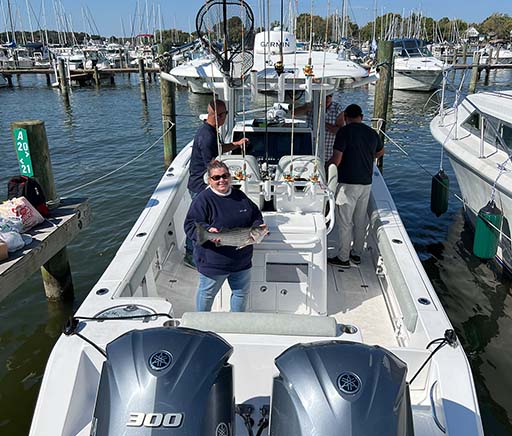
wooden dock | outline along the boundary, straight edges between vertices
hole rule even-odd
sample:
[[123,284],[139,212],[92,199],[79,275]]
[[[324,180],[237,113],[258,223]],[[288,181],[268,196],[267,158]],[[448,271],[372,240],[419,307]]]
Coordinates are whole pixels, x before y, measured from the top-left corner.
[[25,248],[9,254],[9,258],[0,262],[0,302],[4,299],[31,275],[39,270],[41,266],[47,262],[70,243],[81,231],[87,227],[91,220],[91,210],[88,200],[83,198],[69,198],[62,201],[59,207],[51,211],[51,216],[41,224],[26,232],[33,237],[33,242]]
[[[512,64],[479,64],[478,66],[478,70],[485,70],[506,69],[512,69]],[[471,64],[454,64],[450,65],[453,69],[471,69],[475,66]]]
[[[54,74],[54,70],[50,68],[0,68],[0,74],[5,75],[21,75],[30,74]],[[139,66],[131,68],[113,68],[103,69],[97,70],[101,73],[109,74],[124,73],[139,73]],[[92,69],[78,69],[70,71],[72,80],[74,74],[93,74],[94,70]],[[152,68],[146,67],[144,71],[148,73],[159,72],[159,68]]]

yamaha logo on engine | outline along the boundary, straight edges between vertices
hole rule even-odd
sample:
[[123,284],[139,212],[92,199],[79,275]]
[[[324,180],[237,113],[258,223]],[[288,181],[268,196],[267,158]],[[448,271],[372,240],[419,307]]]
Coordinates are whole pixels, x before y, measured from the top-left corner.
[[342,393],[349,395],[353,395],[357,394],[360,390],[362,385],[361,379],[355,374],[349,371],[346,371],[339,375],[337,382],[338,388]]
[[226,423],[222,422],[220,423],[219,423],[216,429],[215,436],[228,436],[230,435],[229,428]]
[[154,353],[150,356],[148,361],[150,368],[156,371],[161,371],[167,368],[171,365],[172,361],[172,355],[168,351],[164,350],[159,351]]
[[168,413],[164,414],[160,413],[130,413],[129,419],[125,426],[132,427],[150,427],[154,428],[157,427],[174,428],[178,427],[182,424],[183,420],[183,413]]

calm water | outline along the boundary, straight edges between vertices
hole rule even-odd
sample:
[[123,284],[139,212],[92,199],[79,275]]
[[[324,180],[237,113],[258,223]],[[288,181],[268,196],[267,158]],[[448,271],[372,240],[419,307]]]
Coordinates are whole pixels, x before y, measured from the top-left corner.
[[[511,280],[500,273],[493,263],[482,263],[471,254],[472,231],[464,222],[460,203],[452,196],[448,213],[438,219],[432,215],[429,206],[431,175],[439,169],[440,147],[430,135],[429,124],[434,105],[428,101],[430,95],[398,92],[394,95],[391,123],[388,132],[413,158],[407,158],[394,145],[388,144],[384,164],[384,175],[420,257],[468,354],[474,373],[486,435],[512,435],[512,376],[511,371],[512,313]],[[142,209],[164,170],[162,145],[158,144],[143,157],[106,180],[73,194],[88,197],[93,209],[93,222],[68,248],[75,289],[74,303],[49,304],[45,299],[39,274],[30,277],[25,284],[0,303],[0,434],[14,436],[27,434],[47,358],[67,316],[74,312],[106,267]],[[148,107],[141,103],[136,77],[131,78],[118,76],[114,87],[73,89],[69,106],[65,105],[58,90],[46,88],[45,79],[22,77],[13,89],[0,89],[0,199],[6,198],[6,181],[18,171],[9,128],[9,122],[26,119],[41,119],[45,121],[57,188],[60,195],[116,168],[149,147],[162,133],[158,83],[148,84]],[[181,147],[192,138],[199,123],[197,115],[204,110],[209,98],[179,91],[177,95],[177,145]],[[360,103],[366,114],[372,112],[373,88],[345,91],[336,96],[343,106],[353,102]],[[491,89],[511,87],[512,72],[491,72]],[[453,189],[457,193],[455,178],[447,160],[444,165]],[[415,163],[421,162],[428,174]]]

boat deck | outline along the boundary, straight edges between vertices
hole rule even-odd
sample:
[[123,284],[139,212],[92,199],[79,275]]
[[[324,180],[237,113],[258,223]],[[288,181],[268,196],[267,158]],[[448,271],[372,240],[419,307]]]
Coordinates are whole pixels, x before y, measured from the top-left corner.
[[[370,344],[378,344],[385,347],[395,347],[399,345],[396,338],[380,282],[377,277],[373,263],[369,255],[363,255],[361,265],[353,265],[348,270],[332,265],[328,265],[328,301],[329,315],[334,317],[340,323],[354,325],[358,327],[365,343]],[[198,272],[183,263],[183,255],[177,250],[173,250],[160,272],[157,281],[157,288],[159,296],[168,299],[173,305],[175,316],[179,318],[183,313],[195,311],[195,298],[198,280]]]

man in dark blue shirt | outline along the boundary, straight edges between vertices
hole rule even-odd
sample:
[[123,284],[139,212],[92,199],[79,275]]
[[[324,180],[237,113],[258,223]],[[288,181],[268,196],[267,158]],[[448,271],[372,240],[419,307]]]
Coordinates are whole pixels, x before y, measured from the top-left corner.
[[225,153],[242,146],[248,142],[248,138],[243,138],[232,143],[225,144],[219,139],[217,129],[223,126],[226,120],[228,113],[225,103],[220,100],[212,100],[208,106],[208,114],[205,123],[198,129],[193,142],[191,159],[189,169],[189,174],[188,188],[191,193],[197,194],[206,188],[204,180],[204,176],[208,164],[220,154],[220,152]]
[[363,116],[361,107],[355,104],[351,104],[344,110],[346,125],[337,132],[334,144],[333,157],[327,162],[327,168],[332,162],[338,166],[338,185],[336,195],[336,212],[335,235],[338,239],[334,248],[335,257],[329,258],[329,262],[345,268],[350,268],[350,261],[356,264],[360,264],[365,234],[367,209],[371,188],[374,160],[384,155],[384,148],[379,136],[373,129],[362,122]]
[[211,310],[214,299],[226,278],[231,288],[231,311],[244,311],[246,307],[250,285],[250,275],[252,264],[253,245],[249,245],[240,249],[230,246],[218,246],[212,241],[208,241],[201,245],[197,243],[196,224],[202,226],[211,233],[218,233],[221,229],[240,228],[263,225],[262,214],[258,208],[242,191],[231,188],[231,178],[228,167],[222,162],[214,160],[208,167],[208,174],[209,188],[199,193],[193,201],[187,214],[184,224],[184,228],[187,235],[194,243],[194,258],[200,277],[196,300],[197,311],[207,311]]
[[[203,125],[199,128],[194,138],[190,163],[189,166],[189,174],[188,189],[192,200],[202,191],[206,188],[204,177],[208,164],[220,154],[219,152],[225,153],[242,146],[248,142],[248,138],[243,138],[232,143],[225,144],[220,141],[217,129],[224,125],[228,114],[225,103],[220,100],[213,100],[209,102],[207,118]],[[188,265],[195,266],[192,257],[193,245],[188,237],[186,240],[186,253],[185,260]]]

